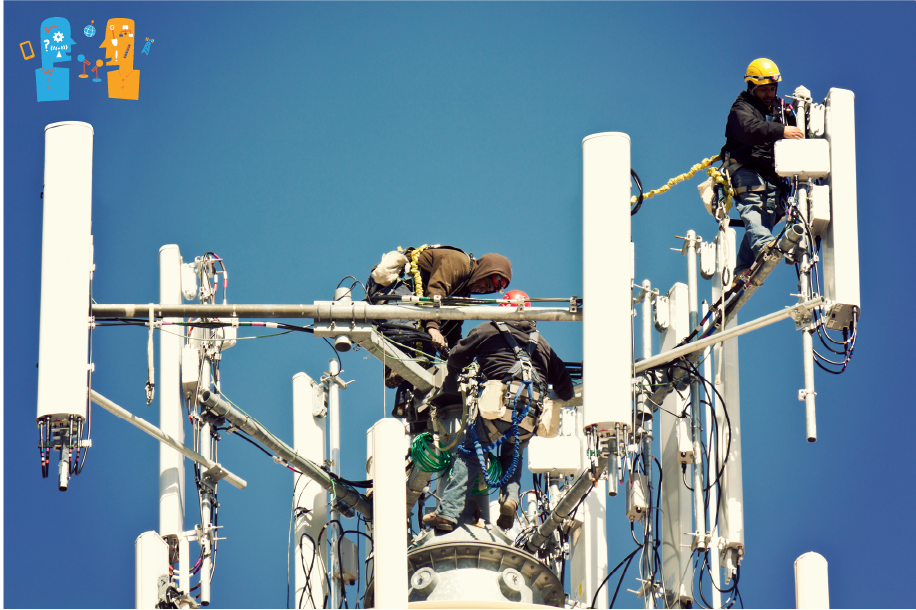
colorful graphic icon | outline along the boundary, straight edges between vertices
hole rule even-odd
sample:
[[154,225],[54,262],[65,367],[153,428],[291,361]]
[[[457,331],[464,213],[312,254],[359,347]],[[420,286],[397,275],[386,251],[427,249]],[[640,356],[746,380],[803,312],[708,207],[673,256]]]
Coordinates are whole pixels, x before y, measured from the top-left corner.
[[91,71],[95,73],[97,77],[92,79],[92,82],[97,82],[95,83],[101,82],[101,80],[98,76],[98,68],[102,66],[103,62],[100,58],[96,63],[96,64],[95,68],[94,66]]
[[154,39],[150,40],[147,36],[146,41],[144,47],[141,53],[149,55],[150,47],[151,49],[151,44],[154,43]]
[[55,67],[54,63],[72,60],[69,53],[74,42],[71,37],[71,28],[68,20],[61,17],[52,17],[44,21],[41,26],[42,46],[41,52],[42,66],[36,72],[36,80],[37,98],[39,102],[48,101],[64,101],[69,99],[69,70],[65,68]]
[[105,40],[99,48],[104,48],[106,52],[107,66],[113,66],[117,69],[107,72],[109,98],[138,100],[140,72],[133,69],[133,47],[135,40],[135,27],[133,19],[119,18],[108,19],[105,34]]
[[78,75],[79,78],[88,78],[88,75],[86,73],[86,66],[92,65],[91,64],[90,60],[86,60],[84,55],[80,54],[77,59],[83,64],[83,74]]
[[83,31],[85,36],[89,38],[93,37],[96,33],[96,29],[94,26],[94,20],[92,20],[90,25],[86,26]]
[[[26,41],[22,43],[21,42],[20,46],[24,59],[28,60],[35,57],[33,48],[30,41]],[[27,56],[24,49],[27,44],[30,50]]]

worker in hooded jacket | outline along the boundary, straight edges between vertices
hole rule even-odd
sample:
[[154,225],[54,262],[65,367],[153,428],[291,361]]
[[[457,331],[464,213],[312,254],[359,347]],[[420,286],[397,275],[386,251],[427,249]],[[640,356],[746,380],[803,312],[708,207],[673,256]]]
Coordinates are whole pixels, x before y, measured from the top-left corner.
[[745,227],[745,234],[738,251],[735,277],[751,268],[760,250],[775,240],[771,232],[773,227],[785,214],[787,190],[775,172],[774,147],[776,141],[782,139],[803,139],[803,131],[796,126],[794,111],[776,95],[781,76],[775,63],[764,57],[753,61],[747,68],[745,78],[747,89],[741,92],[729,111],[725,134],[727,139],[722,151],[725,162],[723,167],[729,171],[737,208]]
[[[428,297],[468,297],[472,294],[487,294],[504,291],[512,279],[512,267],[509,258],[496,253],[488,253],[477,259],[461,250],[450,246],[432,246],[423,248],[416,260],[422,283],[422,294]],[[461,339],[462,320],[443,321],[427,320],[424,325],[434,348],[444,353],[448,347],[454,345]],[[368,300],[375,303],[377,295],[412,295],[415,291],[401,278],[386,286],[380,286],[376,279],[377,275],[375,268],[367,283]],[[415,333],[417,328],[416,322],[378,320],[379,328],[384,335],[397,340],[398,333]],[[403,381],[397,376],[389,375],[386,381],[387,387],[396,387]]]

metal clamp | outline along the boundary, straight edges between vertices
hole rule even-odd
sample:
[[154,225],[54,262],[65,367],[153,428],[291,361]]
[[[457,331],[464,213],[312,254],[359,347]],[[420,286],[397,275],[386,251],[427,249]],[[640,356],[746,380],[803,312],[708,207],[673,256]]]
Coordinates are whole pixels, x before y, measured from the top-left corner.
[[683,244],[681,249],[672,248],[673,251],[680,251],[682,255],[686,256],[688,248],[692,246],[696,247],[698,250],[703,241],[701,236],[697,235],[693,238],[682,236],[675,236],[676,239],[680,239],[684,240],[684,244]]
[[320,383],[327,386],[332,382],[339,386],[342,389],[346,389],[348,385],[354,382],[356,380],[352,380],[348,382],[344,382],[338,375],[330,375],[327,371],[323,371],[323,375],[320,379]]
[[798,401],[805,401],[808,395],[815,396],[818,394],[814,391],[809,391],[803,388],[804,389],[799,389],[798,394]]
[[810,323],[813,317],[811,311],[801,303],[799,303],[790,308],[789,316],[795,321],[797,326],[802,325],[806,325]]
[[212,490],[218,481],[226,477],[229,473],[218,464],[216,464],[204,472],[201,478],[201,483]]
[[639,288],[640,290],[636,297],[633,298],[633,304],[635,305],[641,303],[643,299],[648,297],[650,304],[660,294],[658,289],[651,289],[647,291],[643,286],[632,284],[630,288]]

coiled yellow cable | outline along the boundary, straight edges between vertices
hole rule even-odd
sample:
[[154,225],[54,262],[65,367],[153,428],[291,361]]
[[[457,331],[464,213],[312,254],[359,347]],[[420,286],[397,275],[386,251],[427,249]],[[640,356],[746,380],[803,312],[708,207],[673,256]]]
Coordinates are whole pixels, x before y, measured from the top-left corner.
[[[675,177],[668,180],[666,184],[658,189],[653,190],[643,194],[644,200],[650,199],[656,195],[670,190],[672,186],[691,178],[701,169],[706,169],[713,163],[719,160],[721,156],[717,155],[713,157],[705,159],[700,163],[693,166],[688,172]],[[638,196],[633,196],[630,201],[631,205],[638,201]]]

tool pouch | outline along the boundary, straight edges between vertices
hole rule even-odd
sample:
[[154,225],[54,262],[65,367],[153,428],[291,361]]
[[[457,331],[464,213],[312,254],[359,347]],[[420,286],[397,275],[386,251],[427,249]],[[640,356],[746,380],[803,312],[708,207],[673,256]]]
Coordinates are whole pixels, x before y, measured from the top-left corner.
[[551,399],[545,397],[542,405],[537,427],[537,436],[544,438],[552,438],[558,435],[561,408],[554,403]]
[[508,386],[499,380],[489,380],[485,382],[483,390],[478,399],[478,407],[480,416],[485,419],[504,419],[507,410],[506,405],[506,393]]
[[715,210],[717,206],[718,195],[713,178],[711,176],[697,187],[705,208],[710,215],[715,216]]

